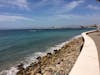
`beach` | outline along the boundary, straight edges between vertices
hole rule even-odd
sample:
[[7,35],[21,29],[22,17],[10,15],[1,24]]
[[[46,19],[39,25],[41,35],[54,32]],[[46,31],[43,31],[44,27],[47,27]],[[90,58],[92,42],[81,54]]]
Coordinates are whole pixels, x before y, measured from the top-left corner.
[[83,38],[81,37],[77,37],[79,38],[75,38],[73,39],[62,47],[62,48],[58,50],[54,50],[53,53],[47,53],[47,55],[43,56],[41,56],[37,57],[37,61],[36,62],[32,62],[30,65],[25,68],[24,69],[24,64],[22,63],[17,66],[19,71],[15,74],[18,75],[58,75],[56,74],[62,75],[66,75],[64,74],[68,75],[68,74],[73,66],[79,55],[81,51],[81,49],[83,45]]

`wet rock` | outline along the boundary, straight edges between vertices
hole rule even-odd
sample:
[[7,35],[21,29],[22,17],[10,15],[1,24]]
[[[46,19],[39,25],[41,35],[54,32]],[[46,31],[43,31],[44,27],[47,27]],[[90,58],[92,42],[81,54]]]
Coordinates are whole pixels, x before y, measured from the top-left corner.
[[54,50],[55,54],[57,51],[58,50]]
[[18,68],[18,70],[24,70],[24,66],[23,68],[24,64],[22,63],[17,66]]
[[52,53],[47,53],[47,57],[51,57]]
[[40,61],[41,59],[40,55],[39,57],[35,58]]
[[23,70],[19,70],[21,71],[18,71],[16,75],[25,75],[25,71]]

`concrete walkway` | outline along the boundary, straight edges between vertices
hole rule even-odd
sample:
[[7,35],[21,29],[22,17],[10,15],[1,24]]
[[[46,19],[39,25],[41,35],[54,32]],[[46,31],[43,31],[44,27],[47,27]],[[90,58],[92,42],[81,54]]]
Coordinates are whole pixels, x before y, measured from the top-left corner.
[[[91,32],[86,32],[82,33],[82,35],[84,39],[84,45],[80,54],[74,66],[69,74],[70,75],[100,75],[99,62],[98,57],[98,53],[99,50],[100,52],[99,48],[100,50],[100,37],[98,37],[100,34],[98,33],[94,33],[94,31],[89,31]],[[95,41],[98,41],[96,42],[98,44],[95,44],[94,40]],[[98,51],[97,50],[97,49],[96,45],[98,46]],[[89,33],[89,35],[86,34]],[[94,36],[97,35],[97,37]],[[93,38],[94,39],[91,38],[92,36]],[[95,39],[99,38],[98,39],[98,40]]]
[[[93,39],[96,45],[98,53],[99,60],[99,64],[100,64],[100,32],[95,32],[87,34]],[[99,66],[100,66],[100,65],[99,65]]]

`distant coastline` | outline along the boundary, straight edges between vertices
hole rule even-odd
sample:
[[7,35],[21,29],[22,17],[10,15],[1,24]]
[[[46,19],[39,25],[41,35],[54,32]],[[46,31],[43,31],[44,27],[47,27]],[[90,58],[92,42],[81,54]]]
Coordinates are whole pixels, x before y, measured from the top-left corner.
[[78,27],[74,28],[71,27],[67,28],[35,28],[23,29],[0,29],[1,30],[58,30],[69,29],[67,30],[72,29],[96,29],[94,28],[82,28]]

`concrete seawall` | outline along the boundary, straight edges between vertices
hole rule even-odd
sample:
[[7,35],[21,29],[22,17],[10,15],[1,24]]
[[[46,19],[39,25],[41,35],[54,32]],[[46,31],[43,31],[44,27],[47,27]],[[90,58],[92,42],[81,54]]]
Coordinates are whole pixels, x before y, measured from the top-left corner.
[[91,39],[88,35],[85,34],[90,33],[95,31],[88,31],[90,32],[86,32],[82,33],[82,35],[84,39],[84,45],[80,54],[74,66],[69,74],[70,75],[100,75],[99,63],[97,49],[95,44],[93,40],[92,41],[92,37]]

